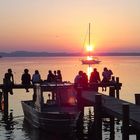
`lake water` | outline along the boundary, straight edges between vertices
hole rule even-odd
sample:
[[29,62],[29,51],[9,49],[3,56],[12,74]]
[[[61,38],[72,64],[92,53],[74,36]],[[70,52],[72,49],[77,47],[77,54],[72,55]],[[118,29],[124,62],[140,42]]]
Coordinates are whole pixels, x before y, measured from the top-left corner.
[[[40,72],[42,79],[47,79],[48,70],[56,70],[60,69],[63,77],[63,81],[69,81],[73,82],[74,78],[77,74],[79,70],[83,70],[84,72],[88,72],[88,65],[82,65],[79,57],[38,57],[30,58],[24,57],[26,58],[0,58],[0,82],[2,84],[4,75],[8,68],[11,68],[13,71],[15,83],[21,83],[21,76],[25,68],[29,68],[29,73],[32,75],[36,69]],[[27,94],[24,89],[20,90],[14,90],[14,95],[10,95],[9,109],[13,115],[13,119],[8,126],[4,123],[2,117],[2,113],[0,113],[0,140],[44,140],[46,139],[51,140],[55,140],[70,139],[79,140],[75,135],[68,136],[64,136],[56,134],[47,134],[34,129],[29,126],[24,122],[24,118],[21,106],[21,100],[32,99],[32,90]],[[96,67],[100,73],[101,79],[102,77],[101,73],[102,73],[104,66],[112,70],[115,77],[119,77],[122,84],[122,88],[120,92],[120,98],[128,101],[133,103],[135,102],[134,93],[140,93],[140,77],[139,79],[140,71],[140,57],[126,56],[103,56],[99,57],[102,62],[98,65],[92,66],[92,68]],[[121,125],[116,123],[116,140],[121,140],[121,133],[120,131]],[[109,132],[103,127],[104,130],[103,135],[104,139],[109,139]],[[135,136],[131,136],[130,138],[135,140]],[[103,93],[108,95],[108,91]],[[88,108],[87,110],[86,114],[88,114]]]

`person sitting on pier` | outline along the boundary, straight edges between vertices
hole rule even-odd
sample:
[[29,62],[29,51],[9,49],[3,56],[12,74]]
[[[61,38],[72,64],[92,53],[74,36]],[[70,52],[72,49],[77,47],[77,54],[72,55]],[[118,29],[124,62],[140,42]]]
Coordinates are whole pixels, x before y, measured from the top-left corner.
[[87,89],[88,85],[88,77],[86,73],[84,71],[82,74],[82,85],[83,89]]
[[78,87],[82,87],[82,79],[83,71],[80,70],[78,73],[78,76],[77,74],[74,80],[74,86],[77,90]]
[[47,78],[47,82],[54,82],[54,75],[50,69],[48,72]]
[[110,68],[108,71],[108,80],[110,81],[113,74],[112,70]]
[[[102,81],[103,84],[108,84],[111,79],[111,77],[113,74],[112,70],[109,70],[105,67],[102,73],[103,78]],[[103,88],[102,86],[102,91],[106,91],[106,86],[104,86]]]
[[31,83],[31,77],[29,73],[29,70],[28,69],[24,69],[24,73],[23,73],[21,78],[22,84],[25,88],[27,93],[28,92],[30,91],[28,90]]
[[37,83],[41,83],[42,79],[41,81],[41,77],[38,70],[35,70],[35,72],[32,77],[32,81],[33,85]]
[[57,70],[57,74],[56,79],[57,82],[62,82],[62,75],[60,70]]
[[[95,85],[101,82],[99,73],[95,67],[94,69],[90,76],[90,84],[92,88],[94,91],[98,91],[98,85]],[[95,84],[94,85],[94,86],[91,85]]]
[[57,79],[57,73],[55,69],[54,71],[54,80],[56,83]]
[[11,95],[13,95],[12,87],[14,83],[14,78],[12,73],[12,69],[8,69],[8,70],[7,74],[6,72],[3,80],[5,88],[8,92],[10,92]]

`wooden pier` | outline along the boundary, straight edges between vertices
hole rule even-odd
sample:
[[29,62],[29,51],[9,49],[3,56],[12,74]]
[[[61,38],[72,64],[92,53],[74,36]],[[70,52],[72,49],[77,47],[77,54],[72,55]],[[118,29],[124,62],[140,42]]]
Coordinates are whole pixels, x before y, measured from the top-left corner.
[[[94,92],[92,88],[86,89],[82,89],[80,86],[77,90],[77,98],[79,110],[81,110],[84,115],[84,107],[89,106],[93,106],[94,108],[94,121],[91,128],[90,132],[94,131],[95,136],[93,137],[97,140],[102,140],[102,118],[106,118],[106,117],[110,118],[111,137],[113,138],[114,136],[114,118],[118,118],[118,119],[122,120],[122,139],[125,140],[129,140],[129,135],[131,130],[135,130],[132,132],[135,133],[137,137],[137,140],[139,140],[140,136],[138,132],[140,132],[140,106],[123,100],[119,99],[120,90],[122,85],[119,81],[119,77],[118,79],[117,77],[115,83],[111,83],[105,84],[101,83],[97,84],[93,84],[92,86],[101,87],[108,87],[109,89],[109,94],[107,95],[102,94],[95,91]],[[9,93],[5,90],[5,88],[3,84],[1,84],[0,87],[3,93],[4,99],[4,114],[5,118],[8,117],[8,107],[9,101],[8,97]],[[15,84],[11,87],[14,89],[22,89],[26,88],[23,85],[19,84]],[[136,103],[140,105],[140,95],[138,94],[134,97],[136,97]],[[29,88],[34,88],[34,86],[30,84]],[[48,90],[52,90],[49,87],[48,85]],[[83,115],[81,115],[81,121],[82,119]]]
[[[112,119],[113,121],[112,125],[113,124],[114,125],[114,118],[119,118],[117,119],[122,120],[122,139],[125,140],[129,140],[129,134],[136,134],[137,138],[137,140],[139,140],[140,138],[139,131],[140,133],[140,106],[135,104],[131,103],[128,102],[114,97],[115,92],[115,88],[112,86],[111,85],[110,90],[112,93],[109,94],[112,96],[104,95],[104,94],[89,90],[81,90],[80,96],[81,102],[78,104],[82,104],[81,106],[85,107],[86,106],[93,106],[94,108],[94,122],[95,134],[96,140],[102,140],[101,135],[102,137],[102,118],[110,118],[110,124]],[[137,94],[137,97],[140,98],[140,94]],[[110,126],[111,127],[114,129],[114,127]],[[114,130],[112,131],[114,132]],[[137,101],[137,98],[136,99]]]

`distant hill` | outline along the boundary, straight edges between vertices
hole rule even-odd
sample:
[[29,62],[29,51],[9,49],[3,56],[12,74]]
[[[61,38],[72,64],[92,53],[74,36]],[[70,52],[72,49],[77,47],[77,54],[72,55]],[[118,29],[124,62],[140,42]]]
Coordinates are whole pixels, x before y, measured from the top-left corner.
[[[21,51],[16,51],[14,52],[7,53],[5,52],[0,52],[0,56],[5,57],[51,57],[66,56],[64,57],[71,56],[82,56],[84,55],[78,52],[76,53],[59,52],[52,52],[54,53],[46,52],[37,52]],[[140,56],[140,52],[124,52],[126,53],[122,52],[124,53],[119,52],[115,53],[117,52],[113,52],[111,53],[97,53],[93,55],[98,56]]]
[[48,57],[63,56],[78,56],[81,54],[77,53],[73,53],[59,52],[55,53],[43,52],[36,52],[22,51],[16,51],[14,52],[7,53],[3,52],[0,52],[0,56],[5,57]]

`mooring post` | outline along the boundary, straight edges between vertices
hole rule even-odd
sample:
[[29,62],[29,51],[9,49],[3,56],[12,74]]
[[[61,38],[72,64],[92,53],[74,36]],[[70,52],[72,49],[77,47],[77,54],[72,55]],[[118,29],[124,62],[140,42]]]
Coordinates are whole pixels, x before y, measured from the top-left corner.
[[37,89],[36,90],[36,85],[34,85],[33,88],[33,94],[32,98],[35,103],[37,95],[36,91]]
[[136,93],[135,96],[135,103],[136,105],[140,105],[140,93]]
[[8,97],[9,99],[8,94],[7,88],[6,90],[4,87],[3,91],[4,103],[4,119],[6,119],[7,121],[8,117],[8,112],[9,105],[9,101]]
[[114,86],[110,86],[109,89],[109,96],[114,97],[115,97],[115,87]]
[[84,107],[82,99],[82,94],[81,96],[82,92],[82,87],[78,87],[77,90],[77,100],[78,110],[81,112],[77,121],[77,123],[78,137],[79,137],[83,139],[83,127],[84,129],[83,124],[84,110]]
[[128,103],[124,103],[122,107],[123,112],[123,116],[122,129],[122,140],[129,140],[129,104]]
[[119,77],[116,77],[116,85],[117,83],[116,90],[116,96],[119,100],[119,92],[120,88],[119,83]]
[[[140,93],[136,93],[135,96],[135,103],[136,105],[140,105]],[[140,140],[140,135],[138,131],[136,134],[136,140]]]
[[140,133],[138,131],[136,134],[136,140],[140,140]]
[[0,110],[2,110],[2,92],[0,90]]
[[110,118],[110,139],[113,140],[115,139],[114,134],[115,134],[114,127],[114,117],[112,115]]
[[77,90],[77,100],[78,110],[81,110],[79,111],[84,112],[84,107],[82,99],[82,94],[81,96],[82,92],[82,87],[78,87]]
[[102,96],[100,94],[96,94],[95,96],[95,100],[94,115],[94,122],[95,128],[94,126],[95,130],[94,129],[95,133],[95,139],[98,140],[102,140],[102,115],[101,117],[102,113],[101,115],[102,110],[101,112],[102,108],[101,105],[102,107]]

